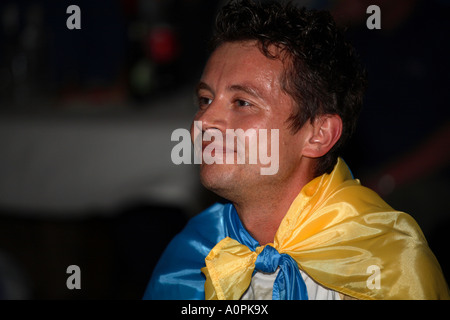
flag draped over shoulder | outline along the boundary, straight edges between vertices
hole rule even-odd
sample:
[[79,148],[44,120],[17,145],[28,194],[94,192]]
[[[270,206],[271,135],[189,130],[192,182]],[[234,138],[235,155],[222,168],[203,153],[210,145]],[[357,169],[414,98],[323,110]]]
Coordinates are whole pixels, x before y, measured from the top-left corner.
[[[273,264],[272,268],[281,267],[274,284],[274,298],[287,299],[296,299],[303,296],[301,292],[303,287],[294,269],[298,267],[318,283],[325,287],[357,299],[450,299],[449,291],[438,262],[428,246],[424,236],[413,218],[405,213],[393,209],[371,190],[360,185],[359,181],[354,179],[344,161],[340,158],[332,173],[323,175],[313,180],[304,187],[291,206],[280,225],[273,243],[260,247],[242,225],[232,206],[221,214],[217,206],[213,214],[203,217],[202,221],[216,217],[210,228],[203,224],[205,234],[198,228],[202,223],[198,219],[196,233],[190,226],[190,236],[197,236],[188,240],[200,247],[175,252],[174,244],[166,252],[147,290],[148,297],[161,298],[156,295],[158,285],[163,285],[161,278],[176,284],[176,275],[171,268],[177,269],[168,262],[182,261],[186,254],[197,260],[196,265],[200,267],[205,276],[190,268],[192,279],[196,279],[196,297],[184,296],[179,299],[199,298],[214,299],[239,299],[249,286],[255,267],[261,264],[259,256],[264,255],[264,264]],[[377,270],[377,283],[373,285],[372,270]],[[180,263],[178,274],[186,276]],[[165,273],[164,265],[169,269]],[[204,284],[204,291],[199,287]]]
[[[353,179],[345,163],[340,158],[333,172],[316,178],[306,185],[294,201],[280,225],[271,246],[280,254],[287,254],[298,263],[298,267],[323,286],[358,299],[432,299],[449,298],[449,291],[438,262],[430,250],[420,229],[411,216],[392,209],[374,192],[360,185],[359,180]],[[206,259],[206,266],[203,270],[207,278],[205,286],[207,298],[216,298],[227,299],[239,297],[243,294],[250,283],[256,259],[264,247],[258,247],[253,251],[229,238],[225,238],[212,250]],[[371,270],[378,270],[379,286],[373,286],[370,282]]]

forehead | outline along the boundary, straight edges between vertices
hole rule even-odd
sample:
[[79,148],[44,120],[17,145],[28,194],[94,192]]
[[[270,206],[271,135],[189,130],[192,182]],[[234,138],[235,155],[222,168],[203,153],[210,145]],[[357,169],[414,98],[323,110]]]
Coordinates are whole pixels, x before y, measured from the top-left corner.
[[274,59],[266,57],[261,51],[258,45],[255,41],[247,41],[243,42],[227,42],[221,45],[213,52],[206,65],[201,80],[213,86],[217,86],[221,84],[232,85],[242,83],[250,83],[260,86],[265,90],[274,90],[280,88],[280,78],[284,67],[282,61],[277,58]]

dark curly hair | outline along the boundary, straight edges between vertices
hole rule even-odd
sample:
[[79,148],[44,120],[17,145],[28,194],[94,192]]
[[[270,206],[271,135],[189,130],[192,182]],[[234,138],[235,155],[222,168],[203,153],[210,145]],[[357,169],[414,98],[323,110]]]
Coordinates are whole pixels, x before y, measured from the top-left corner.
[[290,116],[288,120],[293,133],[297,132],[308,120],[313,121],[317,116],[325,114],[338,114],[343,122],[343,131],[340,139],[327,154],[320,158],[315,169],[316,176],[332,171],[336,163],[339,151],[344,143],[353,133],[362,104],[363,97],[366,87],[366,73],[360,64],[352,46],[344,38],[343,31],[338,28],[329,12],[298,8],[292,2],[237,0],[232,0],[218,11],[215,33],[211,41],[211,51],[223,43],[228,42],[256,40],[260,46],[261,52],[267,57],[273,59],[282,57],[271,54],[269,48],[275,46],[283,53],[285,69],[281,79],[282,89],[293,98],[297,105],[296,111]]

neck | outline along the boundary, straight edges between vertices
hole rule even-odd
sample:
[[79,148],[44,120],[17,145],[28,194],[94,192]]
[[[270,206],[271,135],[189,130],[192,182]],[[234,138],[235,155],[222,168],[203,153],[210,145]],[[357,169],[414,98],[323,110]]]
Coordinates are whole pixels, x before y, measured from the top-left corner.
[[282,185],[272,185],[271,189],[266,191],[259,189],[256,197],[252,198],[248,198],[244,201],[232,202],[244,226],[254,239],[258,241],[260,245],[263,245],[274,242],[275,235],[284,217],[288,211],[292,203],[306,184],[312,180],[313,176],[302,176],[294,177],[288,181],[284,181]]
[[[261,245],[274,242],[274,238],[280,224],[288,210],[290,205],[283,201],[278,203],[265,201],[256,205],[248,204],[234,204],[234,205],[243,224],[246,229],[251,235]],[[296,198],[292,197],[291,203]]]

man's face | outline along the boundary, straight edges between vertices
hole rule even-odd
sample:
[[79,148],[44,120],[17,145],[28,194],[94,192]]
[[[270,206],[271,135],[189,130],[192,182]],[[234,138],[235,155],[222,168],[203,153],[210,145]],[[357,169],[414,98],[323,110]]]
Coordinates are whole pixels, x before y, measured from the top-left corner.
[[[227,129],[241,129],[247,132],[248,129],[254,129],[255,134],[249,134],[246,138],[246,145],[245,164],[231,163],[225,163],[225,153],[231,150],[223,150],[224,164],[207,164],[203,162],[200,167],[200,174],[201,180],[205,187],[225,198],[232,201],[237,197],[244,197],[250,192],[255,192],[269,186],[276,187],[276,182],[283,182],[298,167],[305,133],[301,130],[294,134],[290,131],[289,124],[287,120],[293,111],[294,105],[293,99],[281,89],[280,79],[283,69],[283,63],[278,59],[269,59],[262,54],[255,42],[234,42],[223,44],[214,51],[206,65],[204,72],[199,83],[197,92],[199,104],[199,108],[194,121],[201,121],[203,132],[221,133],[225,147]],[[272,149],[270,135],[272,129],[279,129],[279,154],[270,157],[278,156],[279,162],[279,169],[275,175],[262,175],[260,168],[268,166],[260,163],[250,164],[248,147],[259,139],[260,129],[267,129],[267,145],[268,155]],[[191,137],[195,142],[194,132],[201,132],[194,129],[194,123],[191,128]],[[203,142],[204,149],[211,142]]]

